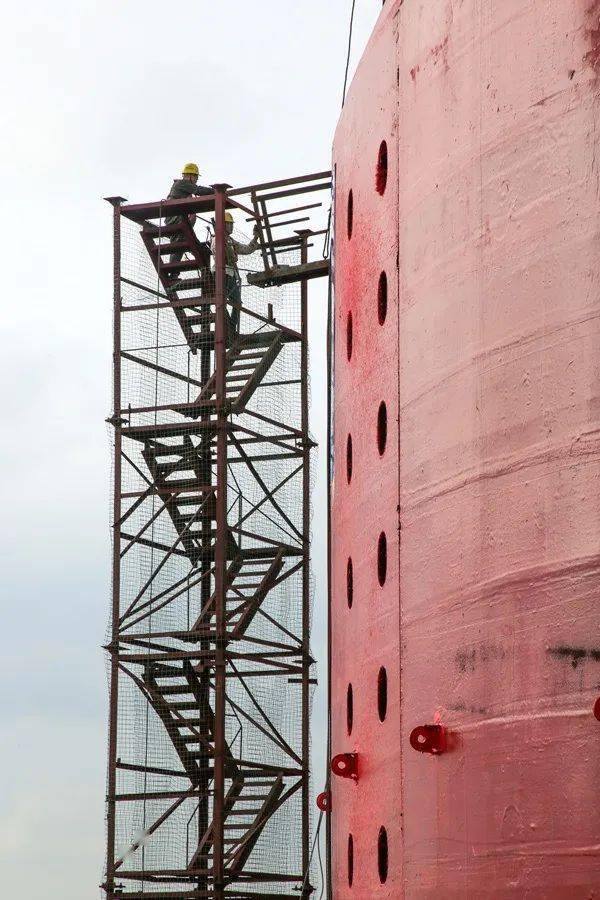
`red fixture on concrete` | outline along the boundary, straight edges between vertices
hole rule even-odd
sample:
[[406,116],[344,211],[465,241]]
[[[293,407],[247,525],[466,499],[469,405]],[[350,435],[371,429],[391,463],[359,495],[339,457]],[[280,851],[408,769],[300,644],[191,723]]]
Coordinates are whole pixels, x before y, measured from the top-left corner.
[[331,812],[331,791],[325,791],[318,794],[316,801],[317,808],[323,812]]
[[334,774],[342,778],[351,779],[358,782],[358,755],[355,753],[340,753],[333,757],[331,764],[331,769]]
[[417,726],[412,730],[409,738],[411,747],[416,750],[423,753],[436,754],[444,753],[447,749],[447,738],[446,729],[441,725],[437,724]]

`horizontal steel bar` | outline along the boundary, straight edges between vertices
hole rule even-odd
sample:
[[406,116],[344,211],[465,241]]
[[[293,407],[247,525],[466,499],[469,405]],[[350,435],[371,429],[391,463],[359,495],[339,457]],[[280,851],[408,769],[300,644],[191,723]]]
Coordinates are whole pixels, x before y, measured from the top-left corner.
[[[212,659],[215,654],[215,648],[185,651],[175,650],[167,652],[145,653],[128,653],[118,652],[119,661],[143,663],[149,662],[172,661],[190,659]],[[254,661],[276,665],[276,657],[298,657],[298,651],[296,647],[289,650],[282,650],[270,652],[254,653],[246,653],[227,650],[225,654],[226,659]],[[281,663],[282,672],[290,667],[286,664]],[[183,677],[183,669],[180,676]],[[186,686],[185,691],[190,690]]]
[[124,763],[119,760],[116,764],[116,768],[131,771],[145,772],[181,778],[189,780],[189,775],[183,770],[177,770],[149,765],[144,765],[129,763]]
[[[130,204],[121,206],[121,216],[139,224],[146,224],[146,220],[156,219],[176,215],[184,215],[188,216],[194,213],[209,213],[214,211],[215,203],[215,194],[202,195],[204,196],[170,200],[166,199],[139,204]],[[231,208],[232,204],[226,200],[226,206]]]
[[[178,299],[173,299],[163,303],[153,303],[130,305],[122,305],[120,308],[121,312],[127,312],[150,311],[167,308],[178,309],[192,309],[196,310],[202,306],[215,306],[215,299],[210,295],[204,298]],[[186,344],[182,344],[174,346],[187,346]],[[151,347],[150,349],[156,349],[156,347]]]
[[270,223],[271,229],[279,227],[284,227],[290,225],[308,221],[310,221],[310,216],[306,216],[295,219],[288,220],[280,222]]
[[[299,212],[311,209],[318,208],[323,206],[322,202],[318,202],[316,203],[303,205],[295,207],[287,208],[283,210],[273,211],[269,211],[266,218],[270,219],[276,216],[286,215],[292,213]],[[253,221],[255,217],[252,217],[245,220],[249,222]],[[258,218],[263,219],[262,215]]]
[[[234,188],[227,191],[228,196],[235,196],[239,194],[249,193],[253,192],[258,194],[260,191],[287,185],[296,184],[318,180],[322,180],[327,178],[331,179],[332,175],[332,171],[329,170],[316,173],[268,182],[259,184],[249,185],[239,188]],[[266,199],[259,195],[256,199]]]
[[177,372],[171,370],[155,363],[138,357],[125,351],[121,351],[121,358],[151,369],[157,372],[181,381],[203,388],[204,384],[190,376]]
[[[130,793],[116,794],[114,798],[115,802],[134,802],[140,800],[156,800],[169,799],[188,798],[195,799],[206,794],[198,790],[191,794],[189,789],[179,791],[153,791]],[[119,875],[123,874],[120,871]]]
[[120,281],[129,285],[137,288],[142,290],[147,293],[157,296],[163,299],[168,300],[168,296],[157,289],[146,286],[133,280],[129,279],[124,276],[120,276]]
[[263,195],[258,198],[262,201],[285,198],[291,196],[315,192],[321,190],[329,190],[331,187],[331,181],[318,184],[312,184],[286,191],[268,193]]

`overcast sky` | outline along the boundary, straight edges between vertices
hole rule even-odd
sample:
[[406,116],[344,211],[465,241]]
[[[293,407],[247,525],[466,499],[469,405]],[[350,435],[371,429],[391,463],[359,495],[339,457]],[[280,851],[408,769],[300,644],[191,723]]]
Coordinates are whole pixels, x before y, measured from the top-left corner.
[[[102,196],[121,194],[133,202],[162,198],[184,162],[197,160],[205,183],[224,181],[236,185],[318,171],[329,167],[332,135],[339,112],[351,0],[210,0],[171,4],[151,0],[29,0],[19,3],[4,3],[0,47],[2,98],[3,311],[0,362],[3,420],[0,436],[2,484],[1,522],[3,643],[0,665],[0,896],[17,900],[96,900],[103,867],[106,728],[106,685],[102,650],[109,603],[109,445],[104,419],[110,412],[111,332],[111,220]],[[312,430],[321,446],[318,459],[322,472],[325,462],[324,291],[312,289]],[[316,587],[313,643],[324,687],[325,571],[324,480],[321,473],[315,497],[314,554]],[[351,72],[381,7],[381,0],[357,0]],[[324,695],[320,686],[315,716],[315,764],[322,772]]]

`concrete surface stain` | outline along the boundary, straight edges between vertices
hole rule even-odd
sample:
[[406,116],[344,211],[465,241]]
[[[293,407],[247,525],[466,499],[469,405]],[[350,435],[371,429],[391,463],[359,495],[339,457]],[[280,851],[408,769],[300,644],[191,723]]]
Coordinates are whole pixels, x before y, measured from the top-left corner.
[[586,28],[586,35],[592,48],[583,56],[583,61],[591,67],[598,77],[600,74],[600,0],[596,0],[587,8],[587,15],[594,20],[596,27]]
[[593,649],[589,650],[585,648],[560,645],[556,647],[548,648],[548,653],[558,658],[569,659],[573,668],[576,669],[581,661],[589,659],[595,662],[600,662],[600,649]]
[[429,52],[430,57],[434,59],[434,65],[437,65],[439,59],[441,59],[445,71],[449,71],[448,56],[448,47],[449,39],[447,35],[443,41],[433,47]]
[[505,649],[501,646],[482,642],[481,646],[460,650],[456,653],[455,660],[460,673],[475,672],[480,663],[487,663],[496,660],[503,660],[506,655]]

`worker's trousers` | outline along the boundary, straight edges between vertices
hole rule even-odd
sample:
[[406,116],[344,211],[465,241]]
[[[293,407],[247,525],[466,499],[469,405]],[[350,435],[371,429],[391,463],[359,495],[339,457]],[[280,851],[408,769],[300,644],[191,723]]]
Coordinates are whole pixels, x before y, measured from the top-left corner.
[[226,275],[226,282],[225,284],[228,307],[228,330],[231,336],[239,334],[240,314],[242,302],[241,293],[241,282],[237,276]]

